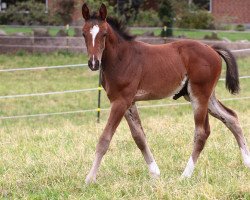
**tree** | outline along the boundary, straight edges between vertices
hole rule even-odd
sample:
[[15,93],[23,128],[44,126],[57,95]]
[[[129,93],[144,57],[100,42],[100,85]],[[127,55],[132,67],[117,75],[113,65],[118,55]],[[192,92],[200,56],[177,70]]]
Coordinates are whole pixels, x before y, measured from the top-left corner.
[[53,17],[49,14],[51,13],[45,13],[45,5],[44,3],[40,3],[34,0],[30,0],[26,1],[21,1],[11,5],[7,8],[5,12],[0,13],[0,23],[3,24],[10,24],[29,25],[45,25],[53,23]]
[[139,12],[139,9],[142,4],[144,0],[117,0],[117,8],[119,16],[120,16],[127,22],[131,20],[131,18],[134,22],[137,18],[137,16]]
[[75,1],[69,0],[61,0],[57,1],[57,8],[56,13],[62,21],[63,21],[64,25],[68,24],[72,22],[72,15],[74,11],[75,7]]
[[173,26],[173,22],[174,14],[171,2],[170,0],[161,0],[161,3],[160,3],[158,15],[161,21],[163,26],[167,28],[168,29],[163,28],[161,34],[161,36],[168,37],[173,35],[173,31],[172,30]]

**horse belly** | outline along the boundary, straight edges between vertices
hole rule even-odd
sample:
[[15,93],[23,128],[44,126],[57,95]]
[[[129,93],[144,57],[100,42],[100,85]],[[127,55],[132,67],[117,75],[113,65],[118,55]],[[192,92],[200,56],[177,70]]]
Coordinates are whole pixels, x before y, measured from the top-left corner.
[[136,94],[135,97],[135,101],[152,100],[156,100],[165,98],[170,97],[172,97],[180,92],[185,85],[188,79],[186,75],[185,75],[181,78],[183,79],[177,78],[179,79],[171,82],[165,82],[165,84],[159,84],[158,87],[142,88],[138,89]]
[[149,59],[144,59],[142,71],[141,79],[135,98],[137,100],[155,100],[164,98],[172,96],[178,93],[182,88],[186,81],[187,77],[187,71],[182,59],[180,55],[176,49],[169,46],[162,46],[160,49],[152,48],[149,54],[143,56],[146,58],[151,58]]

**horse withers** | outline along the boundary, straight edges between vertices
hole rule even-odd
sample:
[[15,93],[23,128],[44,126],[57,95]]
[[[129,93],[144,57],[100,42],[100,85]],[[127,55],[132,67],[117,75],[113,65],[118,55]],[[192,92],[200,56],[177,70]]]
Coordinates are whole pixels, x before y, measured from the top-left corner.
[[210,133],[209,114],[223,122],[234,135],[240,148],[245,165],[250,168],[250,154],[237,117],[236,113],[222,104],[216,97],[214,90],[220,76],[222,67],[222,61],[221,56],[225,61],[227,66],[226,77],[226,87],[232,94],[236,94],[239,90],[239,85],[238,70],[236,60],[229,50],[218,46],[211,47],[196,41],[190,40],[184,40],[161,45],[152,45],[137,41],[126,30],[123,24],[113,18],[107,18],[107,9],[103,3],[98,12],[91,15],[86,4],[82,5],[82,13],[85,23],[82,30],[84,36],[89,58],[88,65],[91,70],[101,70],[102,78],[102,85],[106,92],[111,104],[111,109],[107,124],[100,138],[96,148],[95,158],[91,169],[86,178],[86,183],[95,182],[98,169],[105,153],[107,152],[111,139],[123,116],[126,118],[134,140],[138,147],[141,151],[153,177],[159,177],[160,171],[147,143],[135,103],[136,101],[160,99],[173,96],[177,99],[182,96],[191,103],[193,109],[195,126],[195,131],[193,151],[191,155],[184,171],[181,177],[191,177],[198,158]]

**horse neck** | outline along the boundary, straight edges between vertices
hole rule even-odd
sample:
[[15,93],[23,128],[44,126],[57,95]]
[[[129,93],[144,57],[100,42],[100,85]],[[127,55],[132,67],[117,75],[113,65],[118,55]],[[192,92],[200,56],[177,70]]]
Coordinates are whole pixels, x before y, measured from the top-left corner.
[[126,56],[124,51],[123,51],[127,44],[127,41],[125,40],[114,31],[110,25],[108,25],[108,35],[105,42],[105,47],[102,58],[102,64],[103,64],[105,68],[110,68],[115,65],[122,55],[122,56]]

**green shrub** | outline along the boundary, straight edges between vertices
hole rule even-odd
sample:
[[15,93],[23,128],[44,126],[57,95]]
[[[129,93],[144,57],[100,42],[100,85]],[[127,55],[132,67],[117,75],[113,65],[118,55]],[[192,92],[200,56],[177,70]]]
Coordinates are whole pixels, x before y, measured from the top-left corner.
[[245,31],[245,26],[242,24],[238,24],[235,28],[236,31]]
[[199,11],[187,12],[179,19],[178,18],[176,23],[178,27],[184,28],[201,29],[214,29],[214,20],[212,15],[206,11],[201,10],[197,10]]
[[208,35],[208,34],[204,36],[204,39],[207,40],[222,40],[217,36],[219,35],[215,32],[212,32],[211,35]]
[[27,51],[23,50],[18,50],[16,53],[16,55],[22,57],[27,55]]
[[170,0],[161,0],[160,4],[159,9],[158,15],[162,23],[161,25],[165,27],[167,27],[167,29],[165,28],[162,29],[161,34],[162,37],[171,36],[173,35],[172,26],[173,28],[173,23],[174,13],[172,4]]
[[65,25],[68,24],[72,22],[72,15],[74,11],[75,7],[75,1],[69,0],[57,0],[56,3],[57,1],[56,6],[57,4],[55,13],[56,15],[57,21],[63,21],[61,22]]
[[[90,10],[91,11],[89,12],[98,11],[98,8],[99,10],[101,4],[100,1],[94,0],[83,0],[85,1],[80,1],[77,6],[79,10],[80,9],[81,9],[83,2],[87,4]],[[107,8],[108,12],[109,17],[110,16],[113,16],[117,14],[114,11],[114,7],[111,5],[109,0],[102,0],[101,2],[105,4]]]
[[54,19],[50,14],[45,12],[45,5],[42,3],[37,2],[34,0],[31,0],[23,2],[18,2],[14,5],[12,5],[4,12],[0,14],[0,20],[1,24],[10,24],[29,25],[49,25],[54,23]]
[[150,26],[148,27],[160,26],[161,24],[159,19],[158,14],[156,11],[152,10],[147,10],[149,11],[140,11],[138,15],[136,20],[130,23],[130,25],[137,26]]

